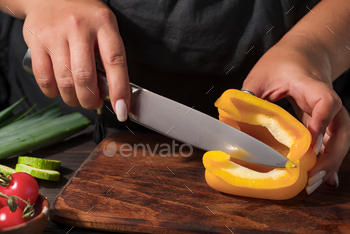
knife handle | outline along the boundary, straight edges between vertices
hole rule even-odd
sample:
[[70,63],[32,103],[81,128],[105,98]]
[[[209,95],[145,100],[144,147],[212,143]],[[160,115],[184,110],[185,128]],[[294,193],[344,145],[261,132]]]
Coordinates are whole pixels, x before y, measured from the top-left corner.
[[[109,101],[110,99],[109,92],[109,88],[105,72],[102,63],[98,54],[97,54],[95,59],[96,61],[96,68],[97,72],[98,84],[100,91],[100,95],[102,99]],[[33,74],[32,67],[32,63],[30,50],[28,49],[22,61],[23,67],[28,73]],[[132,94],[141,89],[142,88],[132,83],[130,83],[131,88],[131,92]]]

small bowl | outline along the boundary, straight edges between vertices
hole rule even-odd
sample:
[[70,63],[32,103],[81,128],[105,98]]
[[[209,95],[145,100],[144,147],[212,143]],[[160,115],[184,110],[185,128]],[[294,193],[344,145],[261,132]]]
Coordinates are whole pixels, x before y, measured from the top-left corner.
[[17,225],[12,227],[6,228],[0,230],[0,233],[9,234],[24,234],[28,233],[33,234],[42,234],[46,226],[49,214],[49,204],[48,200],[42,195],[40,193],[34,206],[35,214],[33,218],[29,221],[25,223]]

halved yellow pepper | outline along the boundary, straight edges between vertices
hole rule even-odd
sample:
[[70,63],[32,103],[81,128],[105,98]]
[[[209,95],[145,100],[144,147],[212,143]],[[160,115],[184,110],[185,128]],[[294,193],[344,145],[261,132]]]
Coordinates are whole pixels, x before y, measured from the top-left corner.
[[[226,193],[235,195],[267,199],[281,200],[291,198],[297,195],[306,186],[308,178],[307,173],[314,165],[316,161],[316,155],[310,146],[311,142],[311,135],[307,128],[281,107],[267,101],[241,91],[232,89],[224,92],[222,96],[216,101],[215,106],[218,108],[220,120],[248,134],[269,145],[286,157],[297,166],[296,167],[276,168],[272,168],[239,161],[234,159],[229,155],[220,151],[209,151],[204,154],[203,159],[203,163],[206,169],[205,176],[208,185],[217,190]],[[242,153],[237,150],[237,154]]]

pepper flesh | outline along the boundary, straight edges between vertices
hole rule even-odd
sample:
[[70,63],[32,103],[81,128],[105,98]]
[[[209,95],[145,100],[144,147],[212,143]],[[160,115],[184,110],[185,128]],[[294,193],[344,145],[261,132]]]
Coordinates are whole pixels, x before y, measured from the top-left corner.
[[[311,142],[311,135],[307,128],[281,107],[267,101],[241,91],[232,89],[224,92],[222,96],[216,101],[215,106],[218,108],[220,120],[264,142],[289,159],[297,167],[292,167],[290,163],[284,168],[273,168],[239,161],[234,159],[229,155],[220,151],[209,151],[204,154],[203,159],[203,163],[206,169],[205,176],[208,185],[219,191],[235,195],[267,199],[280,200],[288,199],[297,195],[306,185],[308,179],[307,172],[313,167],[316,162],[316,155],[310,146]],[[241,154],[238,150],[236,153]]]

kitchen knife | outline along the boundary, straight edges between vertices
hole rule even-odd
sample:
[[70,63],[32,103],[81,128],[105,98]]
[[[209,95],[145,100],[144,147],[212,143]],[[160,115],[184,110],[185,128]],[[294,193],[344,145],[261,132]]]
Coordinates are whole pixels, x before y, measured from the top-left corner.
[[[230,126],[216,119],[194,109],[164,97],[142,88],[134,84],[130,84],[132,89],[131,101],[129,111],[129,118],[133,121],[157,132],[174,139],[191,145],[195,147],[206,151],[213,150],[219,150],[224,152],[237,159],[257,164],[275,167],[284,168],[286,164],[289,160],[273,149],[269,146],[245,133]],[[103,70],[101,64],[97,63],[97,71],[101,96],[105,99],[109,99],[107,79]],[[31,72],[31,59],[29,49],[23,60],[23,67],[29,72]]]

